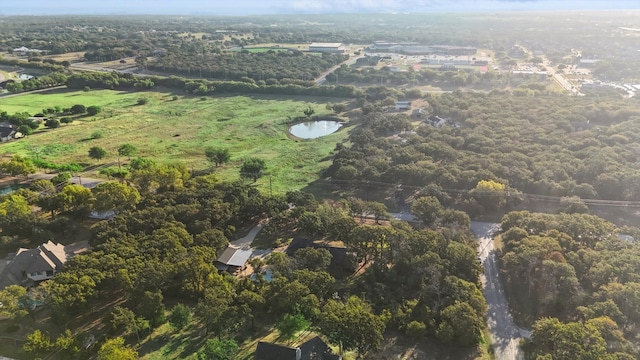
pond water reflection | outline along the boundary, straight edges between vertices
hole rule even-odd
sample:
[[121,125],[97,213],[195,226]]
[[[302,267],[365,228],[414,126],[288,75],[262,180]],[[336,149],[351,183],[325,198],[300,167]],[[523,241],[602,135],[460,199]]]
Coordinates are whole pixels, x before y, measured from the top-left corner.
[[337,131],[342,125],[342,123],[337,121],[322,120],[320,121],[311,121],[297,124],[289,128],[289,132],[293,135],[299,138],[306,139],[313,139],[324,136],[328,135]]

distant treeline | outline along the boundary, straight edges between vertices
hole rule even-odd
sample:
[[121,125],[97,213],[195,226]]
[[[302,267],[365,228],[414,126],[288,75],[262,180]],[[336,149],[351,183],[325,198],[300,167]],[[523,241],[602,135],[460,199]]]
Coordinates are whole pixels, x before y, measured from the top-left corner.
[[148,63],[148,68],[157,71],[187,76],[198,75],[199,77],[232,80],[242,80],[246,78],[256,81],[264,81],[268,84],[287,78],[294,79],[310,80],[321,75],[323,71],[348,59],[348,56],[341,54],[324,54],[317,56],[306,54],[296,50],[291,50],[279,52],[269,51],[265,53],[252,53],[245,50],[239,52],[204,54],[182,52],[178,53],[172,53],[159,57],[156,61]]
[[60,61],[60,63],[54,63],[50,60],[46,62],[40,62],[34,61],[36,62],[29,61],[29,62],[22,60],[14,60],[4,59],[0,57],[0,64],[2,65],[17,66],[25,68],[30,68],[34,69],[45,70],[55,72],[64,71],[65,68]]
[[[315,86],[313,82],[286,81],[286,79],[273,85],[260,85],[252,82],[232,81],[216,81],[188,79],[174,76],[168,78],[151,76],[145,77],[140,77],[129,74],[89,72],[71,75],[67,80],[67,86],[72,89],[82,89],[86,88],[97,89],[112,89],[119,90],[148,89],[159,87],[183,91],[190,94],[203,95],[238,93],[317,96],[353,98],[368,94],[368,91],[349,85]],[[409,95],[417,95],[414,90]]]

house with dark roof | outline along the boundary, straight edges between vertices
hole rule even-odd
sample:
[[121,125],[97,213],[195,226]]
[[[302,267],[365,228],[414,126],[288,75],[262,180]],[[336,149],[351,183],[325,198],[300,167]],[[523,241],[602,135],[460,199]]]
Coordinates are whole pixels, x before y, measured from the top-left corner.
[[27,287],[33,286],[42,281],[52,278],[62,267],[67,260],[77,252],[74,248],[49,241],[33,249],[20,248],[16,253],[10,253],[0,267],[0,290],[10,285],[19,285]]
[[253,251],[250,247],[240,247],[229,245],[226,250],[222,253],[214,263],[216,267],[219,271],[225,271],[233,274],[234,273],[245,268],[247,262],[252,255]]
[[331,253],[332,257],[330,267],[341,267],[345,265],[345,258],[347,254],[347,249],[344,247],[338,247],[320,243],[316,243],[312,240],[305,238],[294,238],[287,248],[285,253],[289,256],[294,256],[295,252],[300,249],[304,248],[311,247],[315,249],[326,249]]
[[1,142],[5,142],[13,139],[22,137],[22,134],[15,129],[14,127],[4,126],[0,126],[0,140]]
[[332,353],[332,351],[329,347],[323,340],[316,336],[295,348],[277,344],[265,342],[259,342],[254,356],[254,360],[342,360],[341,356]]

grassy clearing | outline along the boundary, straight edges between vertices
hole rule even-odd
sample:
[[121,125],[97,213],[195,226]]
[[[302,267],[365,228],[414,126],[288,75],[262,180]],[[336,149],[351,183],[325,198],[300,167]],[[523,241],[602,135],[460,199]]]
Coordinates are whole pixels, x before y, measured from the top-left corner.
[[[336,144],[347,137],[349,128],[315,140],[292,140],[288,134],[287,116],[302,116],[304,109],[311,105],[317,115],[327,114],[325,103],[340,101],[339,99],[301,97],[251,96],[217,97],[181,97],[173,101],[173,94],[157,92],[127,92],[99,90],[85,92],[64,90],[39,93],[0,99],[0,109],[9,112],[27,111],[33,114],[56,105],[67,107],[77,104],[102,106],[103,112],[94,117],[82,117],[72,123],[53,130],[42,130],[24,139],[0,145],[0,153],[17,154],[34,157],[37,150],[43,159],[60,163],[75,162],[89,164],[97,164],[87,156],[89,147],[98,146],[105,148],[109,154],[102,163],[115,161],[118,145],[129,143],[138,147],[138,156],[156,159],[159,163],[181,162],[196,170],[212,167],[204,155],[204,147],[211,146],[229,149],[232,155],[231,162],[215,170],[222,179],[237,179],[239,166],[247,157],[258,157],[266,161],[268,173],[255,184],[264,191],[269,191],[270,183],[274,194],[302,188],[318,177],[331,163],[329,156]],[[91,134],[99,130],[104,136],[99,139],[91,139]],[[135,105],[141,96],[149,99],[146,105]]]
[[[183,359],[187,360],[197,359],[197,353],[205,344],[208,338],[212,340],[213,336],[205,337],[204,330],[200,324],[194,321],[188,327],[178,332],[166,323],[157,328],[146,338],[142,342],[138,350],[141,360],[148,360]],[[243,340],[239,340],[239,353],[235,358],[239,360],[252,360],[259,341],[271,342],[293,347],[298,346],[317,335],[310,331],[304,331],[300,333],[293,339],[289,341],[284,341],[276,330],[272,328],[264,328],[250,334],[247,333],[242,335]],[[355,357],[345,357],[345,360],[354,360]]]
[[253,53],[262,53],[267,52],[271,50],[277,52],[287,51],[289,49],[283,48],[274,48],[268,47],[250,48],[246,47],[242,50],[246,50]]
[[58,54],[45,56],[45,58],[52,59],[58,61],[76,61],[84,57],[85,53],[85,51],[81,51],[77,52],[71,52],[62,54]]

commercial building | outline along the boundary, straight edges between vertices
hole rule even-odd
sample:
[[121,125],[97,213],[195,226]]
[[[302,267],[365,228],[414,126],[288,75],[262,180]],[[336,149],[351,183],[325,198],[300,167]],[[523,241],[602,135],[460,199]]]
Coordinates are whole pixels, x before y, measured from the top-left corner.
[[309,52],[335,53],[342,53],[346,52],[346,47],[341,43],[313,43],[309,45]]

